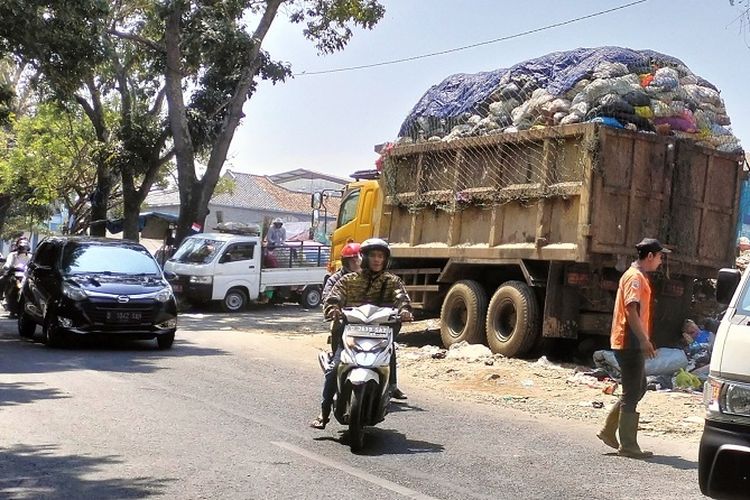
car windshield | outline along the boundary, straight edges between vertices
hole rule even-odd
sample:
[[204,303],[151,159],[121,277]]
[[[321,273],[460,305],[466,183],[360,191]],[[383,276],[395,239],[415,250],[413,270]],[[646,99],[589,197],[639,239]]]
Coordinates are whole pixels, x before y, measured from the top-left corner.
[[145,248],[134,246],[123,246],[88,244],[66,245],[62,259],[62,271],[64,275],[79,274],[116,274],[139,275],[160,275],[160,270],[157,263]]
[[224,244],[223,241],[197,237],[192,237],[185,240],[170,260],[185,263],[197,263],[204,264],[210,262],[221,249]]

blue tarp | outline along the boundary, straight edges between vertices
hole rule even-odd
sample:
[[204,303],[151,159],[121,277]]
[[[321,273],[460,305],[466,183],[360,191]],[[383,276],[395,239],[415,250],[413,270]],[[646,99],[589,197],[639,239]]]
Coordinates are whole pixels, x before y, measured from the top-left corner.
[[[414,107],[400,128],[399,136],[409,135],[418,120],[431,118],[442,119],[458,118],[465,113],[472,113],[486,105],[489,98],[504,83],[518,81],[524,82],[533,81],[535,88],[545,88],[552,96],[560,96],[572,88],[579,81],[585,78],[589,78],[598,65],[603,62],[625,64],[632,73],[648,73],[654,65],[660,67],[667,66],[688,69],[680,59],[651,50],[636,50],[620,47],[606,46],[597,48],[580,48],[568,51],[555,52],[519,63],[510,68],[474,74],[460,74],[452,75],[428,90]],[[716,89],[712,84],[698,77],[698,83]]]

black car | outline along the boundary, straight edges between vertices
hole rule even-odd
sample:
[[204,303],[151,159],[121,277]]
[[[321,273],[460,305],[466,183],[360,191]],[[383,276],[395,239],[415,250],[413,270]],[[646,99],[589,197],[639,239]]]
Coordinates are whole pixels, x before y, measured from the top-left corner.
[[69,336],[98,334],[138,339],[156,339],[160,349],[169,349],[173,344],[177,323],[177,310],[174,295],[158,264],[145,247],[131,241],[83,237],[50,237],[40,244],[27,268],[27,275],[21,293],[21,306],[18,321],[19,335],[29,338],[33,337],[37,325],[41,325],[44,341],[51,346],[60,346]]

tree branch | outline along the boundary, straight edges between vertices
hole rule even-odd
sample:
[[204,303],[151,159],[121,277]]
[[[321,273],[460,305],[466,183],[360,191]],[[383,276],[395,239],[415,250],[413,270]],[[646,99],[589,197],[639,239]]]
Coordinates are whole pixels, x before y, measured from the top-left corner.
[[154,41],[136,34],[124,32],[119,31],[115,29],[108,29],[108,33],[122,39],[130,40],[155,50],[162,53],[166,53],[166,47]]

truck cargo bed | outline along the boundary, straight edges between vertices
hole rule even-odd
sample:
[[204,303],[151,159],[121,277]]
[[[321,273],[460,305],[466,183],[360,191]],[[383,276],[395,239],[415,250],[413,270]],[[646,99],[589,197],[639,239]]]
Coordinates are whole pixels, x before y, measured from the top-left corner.
[[376,233],[388,237],[395,258],[476,259],[517,259],[600,263],[606,266],[633,257],[635,244],[644,236],[656,237],[675,251],[669,258],[669,271],[695,277],[715,277],[716,269],[733,263],[734,255],[734,230],[738,212],[742,157],[699,146],[686,139],[620,130],[593,124],[582,124],[396,147],[389,152],[383,188],[386,195],[380,227]]

